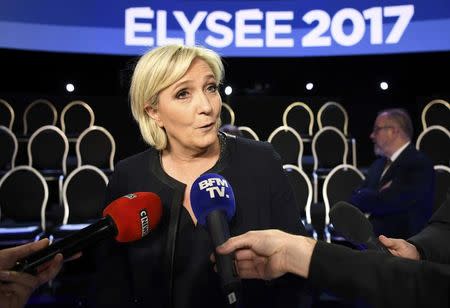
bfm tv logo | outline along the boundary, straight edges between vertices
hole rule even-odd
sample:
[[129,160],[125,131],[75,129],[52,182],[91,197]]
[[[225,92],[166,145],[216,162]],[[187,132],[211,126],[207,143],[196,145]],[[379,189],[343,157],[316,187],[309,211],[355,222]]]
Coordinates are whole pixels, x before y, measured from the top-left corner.
[[199,182],[199,186],[200,190],[205,190],[210,193],[209,194],[211,199],[217,198],[216,197],[216,196],[220,197],[224,198],[222,197],[230,198],[230,196],[229,195],[225,193],[225,189],[229,187],[228,183],[225,179],[217,178],[209,178]]

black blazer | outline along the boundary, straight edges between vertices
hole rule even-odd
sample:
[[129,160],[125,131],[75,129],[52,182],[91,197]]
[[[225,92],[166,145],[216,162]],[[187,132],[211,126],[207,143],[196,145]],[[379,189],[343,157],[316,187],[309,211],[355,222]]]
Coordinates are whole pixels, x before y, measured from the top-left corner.
[[318,242],[313,253],[310,268],[310,279],[313,285],[320,288],[324,288],[343,296],[351,298],[363,298],[376,307],[450,307],[450,247],[449,243],[450,233],[450,192],[446,201],[433,216],[425,229],[409,240],[422,250],[422,257],[427,261],[415,261],[397,257],[373,251],[355,251],[342,246],[330,245]]
[[[387,158],[379,158],[370,167],[366,178],[361,187],[353,192],[350,202],[360,208],[363,212],[370,213],[370,220],[373,224],[375,233],[398,238],[407,238],[419,232],[425,225],[432,213],[434,193],[434,171],[432,163],[424,154],[416,150],[410,143],[389,168],[380,180]],[[389,187],[381,190],[389,182]]]
[[363,299],[375,307],[385,308],[390,307],[450,307],[450,265],[435,263],[427,261],[415,261],[373,251],[356,251],[343,246],[318,242],[313,253],[309,271],[309,277],[313,286],[330,291],[337,295],[352,299]]
[[422,259],[439,263],[450,264],[450,246],[449,242],[450,236],[450,188],[448,189],[446,200],[433,215],[425,229],[418,234],[410,238],[408,241],[414,244],[420,252]]
[[[182,205],[185,185],[168,176],[162,169],[158,152],[152,148],[118,163],[108,186],[107,203],[119,197],[132,192],[147,191],[155,192],[162,198],[164,214],[158,228],[141,240],[127,244],[118,244],[113,241],[105,243],[97,249],[97,271],[94,276],[93,298],[95,307],[141,307],[225,307],[225,300],[220,288],[218,276],[214,271],[210,258],[213,248],[206,230],[200,226],[194,226],[189,215]],[[221,174],[228,180],[234,191],[236,202],[236,214],[230,224],[230,231],[232,236],[244,233],[250,230],[275,228],[296,234],[304,234],[304,228],[300,221],[300,213],[295,202],[293,192],[283,171],[279,155],[275,152],[270,144],[227,136],[223,144],[221,157],[218,162],[209,172]],[[303,295],[303,280],[292,275],[286,275],[270,283],[254,280],[241,281],[243,285],[241,307],[297,307]]]

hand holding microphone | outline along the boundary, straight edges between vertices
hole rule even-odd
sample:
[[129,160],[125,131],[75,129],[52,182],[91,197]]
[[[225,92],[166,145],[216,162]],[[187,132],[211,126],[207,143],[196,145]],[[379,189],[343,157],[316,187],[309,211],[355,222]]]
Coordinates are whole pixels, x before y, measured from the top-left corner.
[[359,209],[348,203],[343,201],[341,201],[334,205],[330,211],[330,219],[336,232],[341,235],[353,244],[358,245],[364,245],[367,249],[376,250],[389,254],[390,254],[389,250],[381,243],[375,235],[372,226],[370,222]]
[[[190,196],[191,206],[199,224],[208,229],[214,248],[218,247],[231,237],[228,224],[235,214],[235,202],[233,190],[227,180],[220,175],[219,174],[204,174],[195,180],[192,186]],[[238,299],[238,294],[240,287],[240,280],[234,265],[233,254],[221,255],[216,254],[217,268],[221,280],[221,284],[229,304],[234,304]]]
[[103,218],[83,229],[54,243],[46,248],[36,252],[16,262],[16,265],[10,270],[21,272],[25,272],[34,274],[38,266],[50,260],[60,252],[66,259],[85,248],[99,241],[113,236],[119,242],[130,242],[140,239],[156,228],[160,221],[162,214],[162,205],[159,196],[151,192],[136,192],[117,199],[108,205],[103,212]]

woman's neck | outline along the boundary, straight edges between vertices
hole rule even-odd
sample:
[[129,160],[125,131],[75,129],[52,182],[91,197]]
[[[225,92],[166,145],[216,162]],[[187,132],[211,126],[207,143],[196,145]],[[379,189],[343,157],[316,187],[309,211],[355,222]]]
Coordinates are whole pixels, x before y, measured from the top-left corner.
[[220,151],[220,143],[218,138],[213,144],[206,148],[187,148],[168,145],[167,148],[162,151],[162,159],[168,159],[177,164],[194,163],[198,161],[202,161],[207,160],[213,158],[218,158]]
[[196,150],[189,149],[179,150],[174,150],[173,148],[169,147],[162,151],[161,158],[161,163],[163,168],[167,174],[185,184],[189,184],[204,172],[212,168],[218,160],[220,156],[220,143],[218,139],[215,143],[206,149]]

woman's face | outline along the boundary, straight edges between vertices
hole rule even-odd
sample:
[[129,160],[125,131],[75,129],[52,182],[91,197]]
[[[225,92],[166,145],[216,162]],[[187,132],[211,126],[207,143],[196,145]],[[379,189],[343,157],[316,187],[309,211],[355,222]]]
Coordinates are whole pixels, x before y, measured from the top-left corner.
[[157,110],[147,106],[146,111],[156,122],[160,127],[165,129],[168,139],[168,145],[173,149],[203,150],[210,146],[216,142],[218,130],[217,123],[220,117],[221,103],[221,98],[218,91],[218,83],[210,67],[204,60],[197,58],[191,64],[185,75],[179,80],[167,88],[160,92],[158,99],[158,106]]

